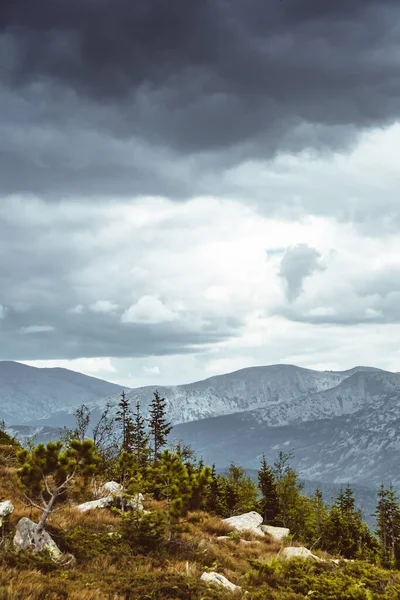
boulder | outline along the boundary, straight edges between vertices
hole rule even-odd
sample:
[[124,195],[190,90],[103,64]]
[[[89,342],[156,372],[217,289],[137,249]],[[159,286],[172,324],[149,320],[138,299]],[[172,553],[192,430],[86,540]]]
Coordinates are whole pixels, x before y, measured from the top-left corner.
[[101,488],[101,493],[105,496],[113,495],[120,496],[121,496],[123,492],[123,488],[122,485],[114,481],[109,481],[104,484]]
[[38,545],[35,546],[35,535],[37,526],[34,522],[24,516],[17,524],[16,531],[13,541],[14,546],[16,550],[34,550],[37,552],[48,551],[53,559],[58,561],[62,558],[62,553],[50,535],[44,530],[42,532],[39,540],[38,541]]
[[96,509],[108,508],[114,501],[114,496],[108,496],[100,499],[91,501],[78,505],[77,508],[80,512],[85,512]]
[[226,578],[222,575],[215,572],[206,572],[201,575],[201,580],[212,585],[217,585],[223,587],[228,590],[234,592],[232,591],[237,591],[241,590],[241,587],[236,585],[232,583]]
[[288,528],[280,527],[276,527],[268,525],[261,525],[260,528],[263,532],[269,535],[275,540],[280,541],[284,539],[290,534],[290,530]]
[[[77,509],[82,512],[86,512],[91,510],[107,508],[113,504],[119,505],[121,500],[121,490],[116,491],[108,496],[84,503],[77,506]],[[140,492],[136,497],[126,499],[126,506],[134,510],[138,510],[143,511],[143,496]],[[109,483],[115,483],[114,481]]]
[[2,526],[5,519],[14,511],[14,507],[10,500],[6,500],[8,501],[0,502],[0,527]]
[[256,535],[263,536],[265,535],[260,526],[262,523],[263,519],[261,515],[254,511],[240,515],[231,517],[223,520],[226,523],[238,531],[249,531],[256,534]]
[[319,562],[323,562],[320,558],[312,554],[310,550],[304,547],[286,547],[281,550],[279,556],[286,559],[299,558],[309,560],[313,560]]

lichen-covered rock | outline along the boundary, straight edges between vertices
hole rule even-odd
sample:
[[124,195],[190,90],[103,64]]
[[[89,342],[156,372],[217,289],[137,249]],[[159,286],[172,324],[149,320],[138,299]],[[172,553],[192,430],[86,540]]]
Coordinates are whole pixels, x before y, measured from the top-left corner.
[[215,572],[206,572],[201,575],[201,580],[212,585],[217,585],[225,588],[230,591],[236,591],[241,590],[241,587],[236,585],[232,583],[226,578],[222,575]]
[[262,523],[263,519],[261,515],[254,511],[250,512],[224,519],[225,524],[226,523],[238,531],[249,531],[256,534],[256,535],[263,536],[265,535],[260,526]]
[[284,539],[288,536],[290,535],[290,530],[288,528],[280,527],[276,527],[268,525],[261,525],[260,528],[263,532],[269,535],[274,539],[278,541],[280,541]]
[[62,558],[62,553],[52,538],[46,531],[42,531],[39,539],[35,545],[35,535],[37,528],[37,524],[24,516],[17,524],[16,531],[13,541],[14,547],[17,550],[30,550],[40,552],[47,550],[50,554],[52,558],[58,561]]
[[298,558],[320,562],[323,560],[316,556],[310,551],[310,550],[304,547],[287,547],[283,548],[279,555],[279,557],[287,559]]
[[8,501],[0,502],[0,526],[2,526],[5,519],[14,511],[14,507],[10,500],[6,500]]

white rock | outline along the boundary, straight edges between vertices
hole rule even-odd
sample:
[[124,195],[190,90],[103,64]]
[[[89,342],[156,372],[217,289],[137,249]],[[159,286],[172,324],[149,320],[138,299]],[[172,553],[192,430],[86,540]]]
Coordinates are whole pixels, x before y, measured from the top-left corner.
[[288,528],[280,527],[276,527],[268,525],[261,525],[260,528],[263,532],[269,535],[274,539],[280,541],[284,539],[290,534],[290,530]]
[[143,504],[143,498],[144,500],[143,494],[139,493],[135,496],[137,497],[130,498],[126,501],[126,505],[134,510],[144,511]]
[[54,560],[58,560],[61,558],[62,554],[59,548],[49,534],[44,530],[42,532],[37,546],[35,546],[35,535],[37,526],[34,522],[24,516],[17,524],[16,531],[13,541],[14,547],[18,550],[33,550],[41,552],[47,549]]
[[226,578],[222,575],[215,572],[206,572],[201,575],[201,580],[209,584],[221,586],[230,591],[234,591],[241,590],[241,587],[236,585],[232,583]]
[[235,529],[239,531],[249,531],[256,534],[256,535],[263,536],[265,535],[260,526],[262,523],[263,519],[261,515],[254,511],[240,515],[231,517],[223,520],[226,523]]
[[91,501],[78,505],[77,508],[80,512],[85,512],[96,509],[100,509],[109,507],[114,501],[114,496],[108,496],[100,499]]
[[8,501],[0,502],[0,526],[2,526],[5,519],[14,511],[14,507],[10,500],[6,500]]
[[320,558],[312,554],[310,550],[304,547],[286,547],[281,550],[279,556],[287,559],[298,558],[317,561],[317,562],[321,562]]
[[102,486],[101,491],[105,496],[113,495],[117,495],[119,496],[123,493],[123,489],[122,485],[114,481],[109,481]]

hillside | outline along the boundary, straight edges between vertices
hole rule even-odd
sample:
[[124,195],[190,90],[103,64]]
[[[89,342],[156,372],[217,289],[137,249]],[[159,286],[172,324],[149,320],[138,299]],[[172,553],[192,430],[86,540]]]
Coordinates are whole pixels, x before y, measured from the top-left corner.
[[[245,477],[237,481],[247,495],[237,495],[231,508],[224,502],[233,500],[228,487],[229,475],[215,475],[203,481],[202,488],[191,488],[203,467],[193,462],[189,470],[181,464],[179,475],[173,470],[168,471],[171,489],[160,494],[159,477],[168,468],[169,456],[160,456],[161,466],[143,470],[142,499],[126,512],[117,510],[123,494],[132,499],[133,491],[105,478],[110,464],[100,463],[94,479],[84,485],[71,486],[46,521],[44,548],[34,537],[30,539],[23,527],[35,527],[42,513],[37,507],[26,506],[27,497],[18,486],[19,477],[10,446],[0,446],[0,514],[3,538],[0,547],[0,597],[9,600],[218,600],[229,598],[253,600],[307,600],[311,597],[321,600],[395,600],[400,592],[400,575],[394,567],[389,571],[381,566],[378,541],[367,531],[355,512],[344,513],[336,523],[338,537],[345,544],[338,546],[335,531],[332,536],[328,525],[321,539],[316,530],[320,509],[311,500],[307,501],[292,487],[290,521],[293,534],[274,526],[263,527],[258,502]],[[184,494],[178,509],[172,508],[168,499],[170,494]],[[45,485],[51,494],[57,484],[48,472]],[[322,508],[325,522],[332,518],[331,509]],[[114,496],[101,497],[111,483]],[[211,511],[216,488],[220,500]],[[282,503],[278,494],[276,506],[279,518]],[[57,454],[52,449],[50,463],[55,466]],[[192,484],[181,484],[191,471]],[[277,488],[284,498],[286,485]],[[30,452],[23,460],[33,460],[34,453]],[[366,546],[357,545],[360,534]],[[238,511],[244,504],[249,512]],[[43,496],[34,503],[45,501]],[[41,450],[40,461],[45,460]],[[175,532],[171,541],[171,528]]]
[[64,369],[56,368],[37,368],[10,361],[0,361],[0,419],[4,419],[7,424],[22,424],[37,419],[42,419],[50,416],[53,412],[79,406],[85,403],[90,403],[103,397],[120,393],[124,387],[109,382]]

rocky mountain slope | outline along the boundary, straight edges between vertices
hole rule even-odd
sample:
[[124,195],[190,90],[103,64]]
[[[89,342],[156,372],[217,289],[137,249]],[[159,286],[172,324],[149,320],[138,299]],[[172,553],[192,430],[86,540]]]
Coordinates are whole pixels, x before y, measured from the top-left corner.
[[[302,412],[307,399],[320,392],[334,388],[349,377],[348,372],[320,372],[289,365],[272,365],[272,366],[248,368],[224,375],[216,376],[192,384],[173,386],[150,386],[134,389],[126,394],[132,405],[139,401],[143,412],[146,412],[156,389],[166,398],[169,418],[174,423],[182,423],[217,416],[260,409],[260,419],[265,419],[265,414],[273,413],[276,426],[288,422],[288,418],[298,420],[300,415],[291,412],[291,405],[296,406],[295,411]],[[35,419],[31,424],[47,426],[58,426],[70,422],[72,410],[55,411],[45,420]],[[92,404],[95,418],[109,401],[116,405],[119,400],[119,393],[113,397],[104,398]]]
[[17,423],[21,424],[31,421],[48,417],[53,413],[61,409],[74,408],[85,403],[89,403],[108,395],[120,393],[123,388],[121,386],[75,372],[58,368],[49,369],[37,368],[10,361],[1,361],[0,366],[0,419],[4,419],[7,424]]

